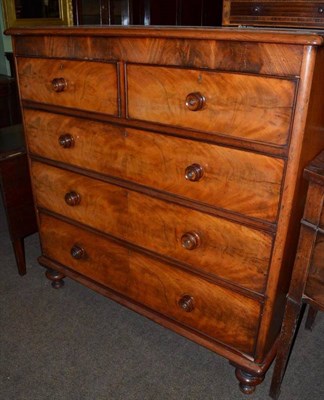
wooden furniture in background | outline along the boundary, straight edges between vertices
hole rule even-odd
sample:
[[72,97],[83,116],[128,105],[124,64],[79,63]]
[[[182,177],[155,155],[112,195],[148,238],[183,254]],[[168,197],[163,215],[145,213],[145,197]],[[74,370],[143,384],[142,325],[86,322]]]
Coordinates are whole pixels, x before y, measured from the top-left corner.
[[286,310],[280,337],[277,356],[274,370],[270,393],[274,399],[278,399],[280,392],[280,387],[288,361],[289,354],[291,350],[295,334],[300,313],[304,303],[308,303],[310,308],[306,323],[306,328],[312,329],[317,310],[324,311],[324,197],[324,150],[305,170],[304,175],[309,183],[307,199],[303,218],[301,222],[301,228],[298,249],[291,284],[287,298]]
[[30,179],[22,125],[13,125],[0,129],[0,187],[10,236],[14,250],[18,269],[20,275],[24,275],[26,271],[24,244],[25,237],[36,232],[37,228],[33,199],[31,189]]
[[253,1],[247,0],[223,0],[223,25],[268,26],[287,27],[310,28],[315,28],[324,29],[324,1],[315,1],[303,0],[299,1],[289,0],[284,1],[270,0]]
[[60,25],[68,25],[72,24],[73,15],[72,10],[72,0],[49,0],[45,1],[39,0],[2,0],[4,22],[7,28],[21,26]]
[[222,1],[208,0],[103,0],[96,2],[89,0],[73,0],[74,25],[81,25],[95,24],[102,25],[175,25],[198,26],[220,26],[222,17]]
[[42,252],[39,262],[48,269],[47,275],[58,288],[66,275],[227,358],[235,367],[241,390],[250,394],[261,381],[275,356],[298,238],[298,229],[306,194],[301,178],[304,167],[324,146],[323,82],[324,64],[323,38],[315,34],[249,30],[145,27],[75,27],[71,28],[11,29],[8,33],[13,35],[30,161],[32,181],[38,213]]
[[21,121],[21,114],[18,95],[16,79],[12,77],[4,75],[0,75],[0,128],[2,128],[11,125],[18,125]]

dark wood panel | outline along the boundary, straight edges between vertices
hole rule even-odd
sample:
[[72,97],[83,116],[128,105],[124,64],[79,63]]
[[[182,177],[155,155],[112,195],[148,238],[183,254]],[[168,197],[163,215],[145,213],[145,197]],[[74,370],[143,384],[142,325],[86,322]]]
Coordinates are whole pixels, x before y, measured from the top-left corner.
[[197,26],[221,26],[222,4],[222,0],[217,1],[213,0],[126,0],[122,1],[110,0],[73,0],[74,22],[76,25],[99,24],[121,24],[126,25],[124,23],[138,25],[174,25]]
[[[156,199],[112,185],[59,169],[47,166],[37,162],[33,162],[31,171],[33,179],[33,185],[38,206],[52,211],[101,231],[163,255],[167,257],[171,257],[211,276],[217,276],[223,279],[234,282],[244,287],[261,292],[265,285],[272,244],[272,237],[264,233],[229,221]],[[185,248],[183,236],[189,233],[193,233],[199,237],[195,246],[191,249]],[[71,192],[78,193],[79,201],[73,206],[66,204],[66,195]]]
[[[253,353],[255,337],[257,331],[260,312],[260,306],[258,302],[210,283],[198,277],[149,258],[136,252],[128,250],[101,237],[41,214],[40,227],[44,255],[61,263],[97,282],[107,286],[128,297],[184,324],[195,330],[249,354]],[[180,303],[185,296],[192,297],[192,308],[184,310]],[[75,255],[78,248],[83,250],[79,258],[71,256],[71,250]]]
[[302,28],[307,27],[324,28],[324,3],[320,1],[293,1],[289,0],[284,2],[280,1],[254,1],[244,0],[238,1],[224,0],[223,23],[225,25],[280,26],[292,26]]

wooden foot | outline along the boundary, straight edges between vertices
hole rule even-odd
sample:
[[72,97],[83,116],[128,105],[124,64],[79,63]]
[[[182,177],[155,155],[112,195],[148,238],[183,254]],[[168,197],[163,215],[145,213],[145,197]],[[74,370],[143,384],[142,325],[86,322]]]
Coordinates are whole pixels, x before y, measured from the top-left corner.
[[56,289],[58,289],[64,286],[64,283],[63,278],[66,276],[61,273],[52,269],[47,269],[46,273],[45,274],[48,279],[52,281],[51,286]]
[[16,262],[18,270],[18,273],[22,276],[26,274],[26,264],[25,257],[24,240],[22,237],[21,239],[17,239],[12,241]]
[[242,370],[238,368],[236,368],[235,372],[236,376],[240,383],[239,384],[240,390],[245,394],[251,394],[255,391],[255,387],[259,384],[264,380],[264,376],[257,376]]

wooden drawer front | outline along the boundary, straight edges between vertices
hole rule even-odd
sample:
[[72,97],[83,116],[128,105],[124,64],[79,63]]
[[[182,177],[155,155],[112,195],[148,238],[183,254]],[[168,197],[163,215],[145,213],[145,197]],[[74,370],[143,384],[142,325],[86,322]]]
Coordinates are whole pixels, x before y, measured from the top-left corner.
[[324,234],[318,233],[315,246],[313,251],[313,255],[310,261],[310,265],[309,274],[306,285],[305,292],[306,295],[324,307],[324,252]]
[[[246,139],[283,145],[287,143],[294,100],[295,82],[271,77],[194,70],[149,66],[127,65],[128,117],[141,120],[149,121],[213,133],[217,133]],[[206,99],[200,110],[192,111],[187,107],[199,107],[203,102],[198,102],[189,94],[200,94]],[[186,99],[190,104],[186,106]]]
[[[118,95],[117,72],[115,64],[81,61],[73,61],[46,59],[27,58],[17,58],[18,66],[21,95],[22,99],[30,100],[57,105],[65,107],[70,107],[114,115],[118,116]],[[65,88],[63,81],[54,81],[58,79],[64,79],[66,83]]]
[[[240,213],[252,217],[274,222],[277,217],[284,164],[283,160],[209,144],[126,128],[120,128],[105,124],[30,110],[25,110],[25,118],[28,144],[31,152],[45,157],[125,179],[217,207]],[[186,171],[193,171],[196,165],[202,167],[203,177],[197,181],[186,180]],[[66,148],[59,145],[59,138],[68,134],[73,137],[73,146]]]
[[[40,219],[40,229],[42,241],[42,247],[44,255],[60,263],[69,267],[83,275],[116,291],[152,309],[193,329],[246,353],[252,354],[254,349],[254,340],[256,336],[260,311],[259,303],[227,289],[219,287],[193,275],[153,260],[148,257],[126,249],[101,237],[80,229],[68,224],[41,214]],[[71,256],[71,249],[76,245],[84,250],[86,254],[80,259],[76,259]],[[192,298],[193,309],[186,311],[179,305],[186,295]]]
[[[266,234],[250,228],[219,218],[134,192],[100,181],[34,162],[31,169],[37,205],[55,212],[107,233],[168,257],[172,257],[188,266],[209,275],[219,277],[255,291],[263,292],[265,284],[272,244],[272,238]],[[79,205],[68,206],[65,201],[65,194],[72,192],[79,193],[80,199]],[[188,249],[183,246],[194,247]]]
[[249,24],[253,23],[257,25],[288,26],[296,26],[303,27],[304,25],[322,28],[324,27],[324,2],[298,1],[244,1],[232,1],[224,0],[224,24]]

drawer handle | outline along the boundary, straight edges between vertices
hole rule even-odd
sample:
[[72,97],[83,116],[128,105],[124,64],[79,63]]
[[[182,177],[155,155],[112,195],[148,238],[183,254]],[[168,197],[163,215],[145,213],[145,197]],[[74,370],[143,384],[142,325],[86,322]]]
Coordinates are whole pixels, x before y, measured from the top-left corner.
[[185,312],[189,312],[193,311],[195,306],[194,304],[194,300],[192,296],[188,295],[183,295],[178,302],[178,304]]
[[70,206],[75,206],[79,204],[80,204],[81,198],[80,194],[74,191],[72,191],[65,194],[65,199],[64,197],[66,204],[68,204]]
[[52,89],[56,92],[60,92],[64,91],[67,87],[67,80],[66,82],[65,78],[54,78],[51,83],[52,85]]
[[64,134],[60,135],[58,140],[59,144],[62,148],[70,148],[74,146],[74,139],[72,135],[70,134]]
[[255,14],[260,14],[261,12],[261,6],[257,5],[252,7],[252,12]]
[[76,245],[73,245],[70,251],[71,255],[74,259],[81,259],[85,258],[86,254],[85,250],[81,246],[74,244]]
[[186,98],[186,102],[185,103],[187,108],[191,111],[198,111],[202,109],[206,101],[205,97],[199,92],[192,92],[194,93],[189,93]]
[[192,164],[185,169],[185,178],[190,181],[192,182],[196,182],[201,180],[203,176],[204,172],[204,170],[202,166],[198,164]]
[[195,232],[188,232],[184,234],[183,234],[181,238],[181,244],[184,249],[189,250],[193,250],[199,247],[201,242],[201,240],[199,234]]
[[324,7],[320,6],[319,8],[318,6],[318,12],[319,14],[323,14],[324,12]]

